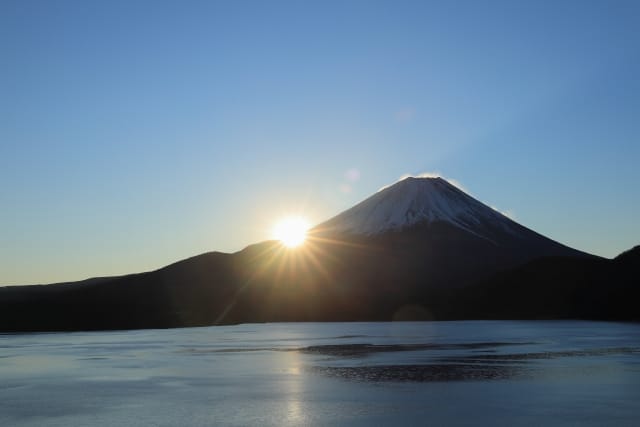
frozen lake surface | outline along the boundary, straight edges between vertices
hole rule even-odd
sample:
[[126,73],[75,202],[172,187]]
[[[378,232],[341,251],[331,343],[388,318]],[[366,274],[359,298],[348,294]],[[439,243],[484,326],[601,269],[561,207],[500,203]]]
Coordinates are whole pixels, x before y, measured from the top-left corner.
[[569,321],[465,321],[457,322],[339,323],[279,323],[164,330],[0,335],[0,426],[266,426],[334,425],[357,426],[386,425],[521,425],[640,426],[640,324]]

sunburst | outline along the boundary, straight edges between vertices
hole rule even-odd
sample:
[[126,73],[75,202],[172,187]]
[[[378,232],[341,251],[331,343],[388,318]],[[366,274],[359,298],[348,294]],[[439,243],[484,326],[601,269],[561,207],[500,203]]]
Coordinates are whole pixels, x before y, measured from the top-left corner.
[[282,219],[274,226],[273,233],[273,238],[277,239],[285,246],[289,248],[294,248],[303,244],[307,237],[307,232],[310,227],[309,223],[305,218],[298,216],[290,216]]

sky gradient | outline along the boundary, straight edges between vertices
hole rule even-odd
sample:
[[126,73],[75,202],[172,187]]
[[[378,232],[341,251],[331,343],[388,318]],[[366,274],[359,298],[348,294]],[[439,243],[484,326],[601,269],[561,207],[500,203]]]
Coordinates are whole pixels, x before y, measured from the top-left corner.
[[640,243],[640,1],[431,2],[427,1],[106,1],[102,2],[3,0],[0,9],[0,285],[56,282],[150,270],[209,250],[232,252],[267,238],[274,223],[284,214],[301,214],[318,224],[406,174],[437,173],[460,182],[473,197],[510,214],[519,223],[577,249],[609,257]]

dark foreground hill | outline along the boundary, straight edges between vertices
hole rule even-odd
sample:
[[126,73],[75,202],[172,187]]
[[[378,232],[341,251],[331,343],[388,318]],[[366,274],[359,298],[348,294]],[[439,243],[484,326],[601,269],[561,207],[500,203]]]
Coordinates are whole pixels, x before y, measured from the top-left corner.
[[518,268],[498,274],[460,294],[456,302],[456,307],[465,307],[464,312],[453,313],[453,317],[465,315],[470,318],[504,319],[523,318],[533,319],[542,318],[570,318],[635,321],[640,320],[640,246],[637,246],[612,260],[563,257],[553,257],[538,259]]
[[344,262],[346,250],[340,248],[326,258],[284,249],[274,241],[250,247],[238,254],[207,253],[169,266],[153,272],[68,284],[0,288],[0,330],[5,331],[56,331],[182,327],[247,322],[300,321],[358,321],[484,319],[542,319],[575,318],[621,320],[639,320],[638,300],[640,289],[638,285],[640,248],[636,248],[612,260],[574,257],[551,257],[541,258],[511,270],[499,272],[475,284],[458,287],[424,286],[416,279],[389,266],[388,254],[365,252]]

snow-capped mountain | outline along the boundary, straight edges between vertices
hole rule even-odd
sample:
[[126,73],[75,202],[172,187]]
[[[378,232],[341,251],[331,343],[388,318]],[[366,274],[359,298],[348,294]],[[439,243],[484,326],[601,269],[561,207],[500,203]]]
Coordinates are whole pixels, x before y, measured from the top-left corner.
[[515,233],[521,231],[515,223],[504,215],[476,200],[442,178],[419,178],[409,177],[383,189],[360,203],[318,226],[317,231],[363,235],[373,235],[391,231],[397,231],[409,228],[417,224],[428,224],[436,222],[445,222],[482,237],[489,238],[478,233],[482,225],[491,224],[508,232]]
[[430,286],[441,286],[452,287],[464,285],[483,275],[514,267],[539,257],[550,256],[590,256],[561,244],[517,223],[499,212],[477,200],[442,178],[418,178],[410,177],[384,188],[358,204],[314,228],[312,232],[319,236],[330,235],[333,241],[345,241],[356,240],[358,244],[368,247],[376,246],[380,251],[393,254],[396,271],[404,271],[396,276],[404,275],[404,280],[420,277],[419,281]]

